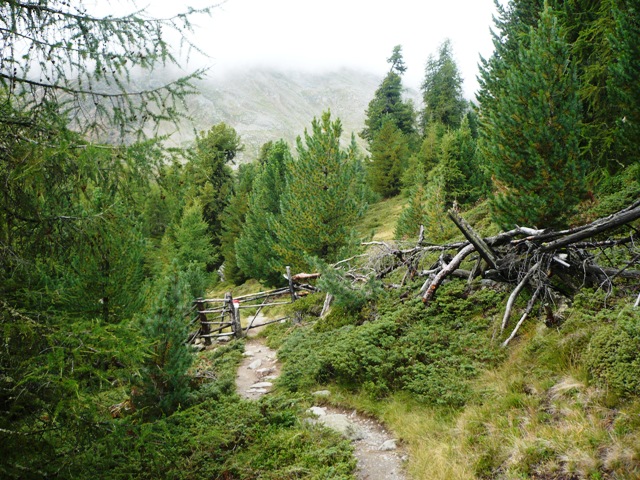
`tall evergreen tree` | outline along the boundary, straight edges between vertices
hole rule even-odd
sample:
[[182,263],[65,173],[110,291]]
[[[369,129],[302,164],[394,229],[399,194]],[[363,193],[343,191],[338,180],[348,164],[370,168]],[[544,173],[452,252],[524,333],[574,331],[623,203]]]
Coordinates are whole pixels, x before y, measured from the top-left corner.
[[401,76],[406,70],[402,56],[400,45],[394,47],[392,55],[387,61],[392,65],[390,70],[376,91],[366,110],[365,127],[359,135],[371,145],[384,122],[388,118],[393,121],[398,129],[410,138],[415,132],[415,112],[411,102],[403,100],[402,95],[404,89]]
[[235,246],[237,262],[240,269],[247,275],[271,285],[278,285],[282,283],[282,264],[275,249],[277,239],[273,226],[281,211],[281,198],[286,187],[286,174],[288,166],[292,163],[292,159],[289,146],[283,139],[273,144],[269,144],[261,157],[262,161],[254,183],[253,188],[248,200],[248,208],[245,224]]
[[222,212],[227,206],[233,194],[233,174],[230,166],[236,155],[242,148],[241,141],[235,130],[223,123],[214,126],[206,132],[202,132],[197,136],[191,158],[185,170],[185,182],[192,185],[192,196],[199,198],[203,206],[204,218],[208,225],[214,256],[208,268],[212,272],[221,264],[222,260],[220,253],[220,236],[222,232],[221,219]]
[[224,269],[223,273],[224,279],[238,285],[246,281],[249,277],[238,267],[236,252],[236,243],[243,231],[249,207],[249,198],[252,191],[259,164],[253,163],[240,165],[236,173],[236,185],[234,190],[234,194],[222,215],[221,252],[224,259]]
[[572,208],[579,200],[584,187],[585,166],[579,157],[580,111],[577,93],[578,87],[575,69],[569,60],[569,47],[549,6],[543,13],[536,29],[529,29],[529,48],[521,48],[518,54],[519,61],[503,72],[504,87],[496,91],[484,92],[483,99],[492,96],[491,101],[481,105],[482,149],[487,162],[492,170],[496,192],[493,204],[497,220],[503,225],[524,224],[542,226],[561,226]]
[[440,123],[449,128],[455,129],[459,127],[467,105],[462,92],[462,84],[463,80],[453,56],[451,42],[448,38],[440,45],[437,58],[430,54],[425,70],[425,78],[421,87],[423,96],[424,108],[421,115],[421,126],[425,132],[429,125],[435,122]]
[[345,150],[340,147],[340,137],[342,133],[342,126],[339,120],[332,122],[330,112],[325,112],[320,120],[313,119],[310,133],[305,130],[304,141],[299,137],[297,143],[298,159],[288,165],[286,189],[281,198],[281,212],[274,225],[278,241],[274,248],[281,258],[284,265],[290,265],[295,269],[307,268],[306,256],[317,257],[328,262],[337,261],[354,242],[354,224],[362,214],[365,208],[359,179],[356,152],[351,149]]
[[409,150],[406,138],[390,118],[386,118],[383,123],[371,146],[371,157],[368,167],[369,184],[373,191],[386,198],[396,195],[400,192],[402,174],[407,165]]
[[619,0],[617,7],[613,10],[615,21],[615,35],[612,46],[617,61],[611,67],[611,75],[607,85],[609,94],[617,114],[616,125],[618,127],[617,140],[620,146],[618,162],[629,165],[640,161],[640,153],[638,149],[640,142],[640,84],[638,80],[640,76],[640,7],[632,1]]
[[203,218],[203,207],[196,199],[192,204],[187,206],[184,210],[180,222],[175,231],[173,262],[165,267],[170,268],[177,268],[182,274],[187,285],[190,299],[203,296],[206,288],[210,282],[210,276],[206,274],[206,267],[211,261],[213,255],[207,225]]

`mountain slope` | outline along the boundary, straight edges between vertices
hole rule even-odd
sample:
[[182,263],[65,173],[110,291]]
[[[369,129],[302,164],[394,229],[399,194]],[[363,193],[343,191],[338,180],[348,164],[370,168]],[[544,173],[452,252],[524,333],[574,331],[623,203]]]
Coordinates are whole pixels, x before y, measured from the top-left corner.
[[[363,128],[366,108],[381,80],[377,75],[348,69],[324,73],[315,73],[271,70],[267,69],[253,69],[231,72],[209,78],[198,85],[202,94],[192,98],[188,102],[195,126],[191,128],[185,128],[172,139],[180,144],[193,139],[193,128],[201,132],[222,121],[233,127],[241,136],[246,150],[239,156],[238,162],[246,162],[255,159],[262,144],[268,141],[283,138],[294,146],[296,137],[303,134],[305,128],[309,128],[312,118],[320,116],[323,111],[330,109],[333,117],[342,119],[345,143],[349,141],[352,131],[360,144],[364,145],[357,135]],[[408,91],[407,96],[417,102],[418,94],[414,91]]]

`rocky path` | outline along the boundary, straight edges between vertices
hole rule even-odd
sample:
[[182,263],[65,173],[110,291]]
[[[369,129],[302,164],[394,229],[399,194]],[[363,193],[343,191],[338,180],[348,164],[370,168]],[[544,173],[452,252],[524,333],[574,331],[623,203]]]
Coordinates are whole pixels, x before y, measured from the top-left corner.
[[[333,407],[315,406],[308,410],[311,415],[310,422],[320,423],[337,431],[352,441],[355,449],[354,454],[358,463],[356,477],[361,480],[406,480],[402,465],[406,457],[392,436],[379,422],[361,415],[354,411],[350,412]],[[245,345],[244,359],[237,372],[236,384],[239,394],[246,398],[254,400],[269,392],[280,372],[275,352],[266,346],[262,338],[248,338]],[[318,397],[325,397],[331,394],[327,391],[315,392]]]
[[253,338],[247,338],[245,345],[244,359],[238,369],[236,377],[236,385],[238,393],[243,397],[254,400],[269,392],[273,385],[272,381],[277,378],[280,372],[279,366],[276,360],[276,352],[266,346],[263,339]]

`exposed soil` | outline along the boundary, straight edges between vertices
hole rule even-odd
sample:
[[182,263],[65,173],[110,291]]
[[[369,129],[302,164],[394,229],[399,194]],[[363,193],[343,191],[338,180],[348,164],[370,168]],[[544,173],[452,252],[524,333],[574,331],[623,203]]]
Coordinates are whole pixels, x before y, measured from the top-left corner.
[[[379,422],[359,414],[355,411],[350,412],[332,407],[314,407],[321,415],[317,421],[322,423],[323,416],[332,417],[339,417],[343,421],[348,422],[350,430],[357,433],[351,437],[355,450],[354,454],[358,463],[356,477],[361,480],[403,480],[407,478],[402,469],[402,463],[406,457],[401,447],[395,445],[394,438]],[[246,341],[245,352],[245,357],[238,370],[236,378],[236,384],[239,394],[246,398],[254,400],[271,391],[272,383],[280,373],[280,367],[277,360],[275,351],[266,346],[263,339],[249,336]]]

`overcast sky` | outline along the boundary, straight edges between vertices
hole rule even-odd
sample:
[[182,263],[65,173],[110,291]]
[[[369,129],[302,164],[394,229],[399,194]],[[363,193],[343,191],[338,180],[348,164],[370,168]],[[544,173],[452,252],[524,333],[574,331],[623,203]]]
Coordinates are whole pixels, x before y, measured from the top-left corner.
[[[196,41],[212,57],[207,61],[212,67],[212,76],[221,74],[231,68],[257,65],[310,70],[323,70],[347,67],[364,69],[383,76],[389,67],[386,61],[395,45],[402,44],[405,62],[408,68],[404,78],[406,85],[417,89],[424,75],[424,68],[429,55],[436,53],[438,47],[446,37],[452,40],[455,58],[463,76],[465,95],[469,98],[478,87],[476,78],[479,55],[489,56],[492,51],[490,29],[495,8],[492,0],[318,0],[227,0],[224,4],[215,9],[211,17],[194,18],[197,28]],[[201,6],[207,2],[197,0],[170,1],[155,0],[149,4],[149,12],[166,14],[189,5]]]

